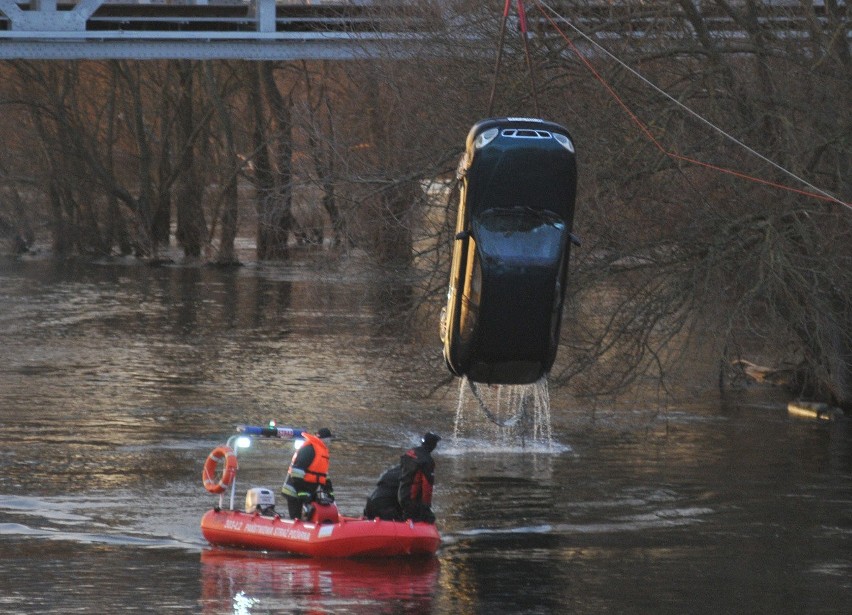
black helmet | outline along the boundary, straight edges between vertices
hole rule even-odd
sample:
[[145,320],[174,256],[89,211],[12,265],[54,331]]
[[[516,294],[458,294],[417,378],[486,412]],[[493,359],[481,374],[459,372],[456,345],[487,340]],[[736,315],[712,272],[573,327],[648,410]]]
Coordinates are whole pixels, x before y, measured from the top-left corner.
[[439,441],[441,440],[441,437],[436,434],[431,432],[427,432],[422,436],[421,441],[425,448],[430,451],[434,449]]
[[323,439],[329,439],[333,438],[333,436],[329,428],[324,427],[319,430],[316,434],[318,438]]

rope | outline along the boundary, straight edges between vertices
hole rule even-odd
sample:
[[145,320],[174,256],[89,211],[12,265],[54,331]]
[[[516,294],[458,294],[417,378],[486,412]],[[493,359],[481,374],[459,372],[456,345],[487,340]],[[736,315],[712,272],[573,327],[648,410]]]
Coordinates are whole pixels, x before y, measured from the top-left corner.
[[526,13],[523,0],[517,0],[517,6],[526,62],[533,96],[534,106],[536,116],[540,116],[538,100],[538,96],[534,73],[529,50],[528,38],[529,38],[527,26]]
[[494,412],[490,410],[484,399],[482,397],[475,383],[466,378],[470,389],[480,408],[489,420],[500,427],[506,428],[515,426],[520,421],[527,415],[527,400],[525,395],[518,405],[518,412],[512,417],[505,419],[500,419]]
[[[540,115],[537,89],[528,41],[529,36],[527,27],[526,12],[523,0],[516,0],[516,4],[524,50],[525,60],[530,81],[536,115]],[[487,116],[492,117],[498,79],[502,62],[503,48],[507,22],[511,4],[511,0],[505,0],[500,30],[493,82],[488,105]]]
[[[748,146],[685,105],[667,93],[622,61],[583,32],[542,0],[533,0],[545,18],[562,37],[580,60],[604,87],[618,104],[658,150],[667,157],[703,167],[750,181],[821,200],[832,202],[840,205],[852,211],[852,203],[847,203],[826,191],[817,187]],[[645,124],[636,115],[557,24],[548,12],[566,24],[576,33],[647,85],[685,111],[729,140],[778,170],[809,188],[805,190],[782,184],[686,156],[664,147]]]
[[491,93],[490,95],[487,114],[488,118],[492,116],[497,84],[501,66],[503,45],[505,37],[505,33],[511,0],[505,0],[505,2],[498,42],[497,54]]

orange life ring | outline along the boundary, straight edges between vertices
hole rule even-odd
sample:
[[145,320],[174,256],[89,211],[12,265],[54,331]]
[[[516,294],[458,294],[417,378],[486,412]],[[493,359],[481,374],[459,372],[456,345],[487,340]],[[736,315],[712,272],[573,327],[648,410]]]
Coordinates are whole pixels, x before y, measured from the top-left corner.
[[[223,493],[233,482],[238,468],[237,458],[234,450],[227,446],[222,445],[216,448],[210,453],[205,462],[203,473],[203,482],[205,489],[212,493],[217,494]],[[221,478],[217,480],[216,475],[218,465],[221,460],[225,461],[224,468]]]

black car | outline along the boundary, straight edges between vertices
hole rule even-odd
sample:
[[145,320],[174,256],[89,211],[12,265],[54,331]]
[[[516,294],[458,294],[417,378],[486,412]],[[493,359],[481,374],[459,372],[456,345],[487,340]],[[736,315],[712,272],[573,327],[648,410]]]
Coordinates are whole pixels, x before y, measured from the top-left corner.
[[445,361],[452,372],[476,382],[500,384],[528,384],[538,380],[551,369],[557,353],[569,255],[576,189],[576,166],[573,142],[566,128],[548,121],[525,118],[500,118],[480,121],[471,128],[458,169],[460,198],[452,260],[447,305],[440,318]]

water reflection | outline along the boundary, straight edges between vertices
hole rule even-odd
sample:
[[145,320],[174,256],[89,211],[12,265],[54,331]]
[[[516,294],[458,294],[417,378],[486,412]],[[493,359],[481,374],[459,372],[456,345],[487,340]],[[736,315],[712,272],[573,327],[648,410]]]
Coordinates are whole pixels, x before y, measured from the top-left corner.
[[[22,613],[261,612],[602,613],[852,612],[852,433],[849,422],[827,424],[792,419],[778,400],[711,396],[661,411],[642,404],[582,406],[563,387],[551,390],[552,442],[526,448],[489,428],[482,416],[467,413],[457,439],[451,438],[458,408],[458,382],[448,382],[431,322],[422,346],[401,321],[383,325],[395,301],[407,302],[416,283],[349,265],[256,265],[228,271],[174,267],[149,268],[128,262],[101,263],[0,261],[0,550],[0,610]],[[242,424],[269,421],[311,428],[328,425],[341,436],[331,449],[337,501],[345,514],[359,514],[377,476],[427,429],[446,435],[435,454],[438,468],[434,506],[443,540],[437,559],[408,570],[401,562],[338,564],[264,556],[214,561],[199,530],[200,516],[217,501],[200,486],[201,467],[209,451]],[[281,485],[291,449],[245,454],[239,488]]]
[[322,560],[268,555],[215,549],[208,549],[201,553],[202,608],[205,614],[264,612],[269,613],[329,613],[329,605],[344,606],[347,613],[430,613],[440,570],[437,558],[368,560]]

